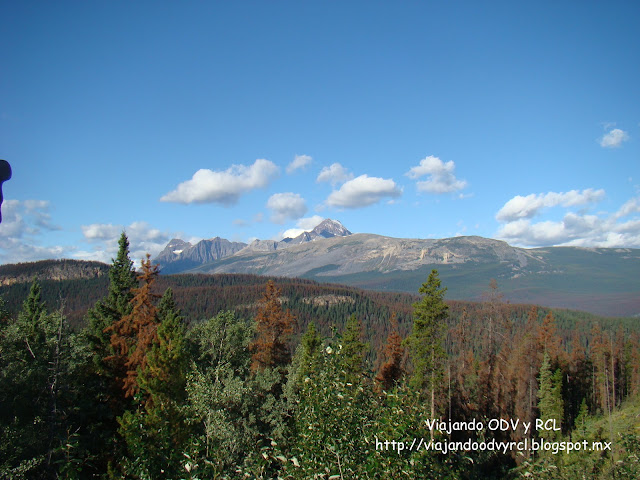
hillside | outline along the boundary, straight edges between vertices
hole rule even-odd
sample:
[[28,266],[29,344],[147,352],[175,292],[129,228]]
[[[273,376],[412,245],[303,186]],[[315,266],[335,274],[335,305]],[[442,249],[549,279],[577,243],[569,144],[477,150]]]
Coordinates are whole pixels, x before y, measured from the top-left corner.
[[[156,287],[158,294],[171,286],[177,305],[190,323],[211,318],[221,311],[234,310],[241,318],[252,319],[268,279],[272,277],[282,291],[281,300],[284,307],[290,309],[297,319],[297,333],[303,332],[310,321],[314,321],[325,336],[330,336],[332,324],[341,329],[350,314],[357,314],[365,328],[364,335],[375,349],[380,346],[388,333],[390,315],[395,312],[401,332],[405,335],[409,333],[412,317],[412,306],[419,298],[417,290],[413,293],[369,290],[351,286],[318,282],[314,280],[241,274],[182,274],[159,276]],[[70,323],[77,328],[83,326],[85,312],[106,295],[109,280],[107,275],[101,274],[91,278],[66,278],[59,280],[43,277],[51,269],[48,261],[10,267],[16,272],[25,269],[29,274],[19,274],[29,280],[0,286],[0,295],[6,302],[10,313],[17,314],[27,296],[34,274],[41,280],[43,298],[51,311],[62,307]],[[560,335],[568,344],[573,330],[578,330],[583,338],[589,333],[594,323],[599,321],[605,329],[615,331],[621,325],[628,331],[637,330],[640,326],[633,318],[613,319],[578,311],[539,308],[538,315],[541,320],[550,310],[554,312]],[[481,302],[449,300],[451,322],[456,323],[465,309],[480,325],[483,317]],[[516,328],[523,323],[530,309],[530,304],[510,304],[504,303],[504,314],[511,318]],[[79,268],[74,271],[80,276],[85,269]],[[488,291],[488,282],[483,286],[483,291]]]
[[368,234],[353,234],[348,236],[328,238],[269,251],[245,249],[225,258],[190,269],[189,273],[246,273],[274,276],[299,277],[384,291],[416,292],[432,268],[437,269],[448,288],[447,299],[480,301],[490,277],[497,279],[507,300],[513,303],[530,303],[559,308],[572,308],[610,316],[631,316],[640,314],[640,249],[589,249],[573,247],[552,247],[537,249],[525,249],[513,247],[504,242],[480,237],[459,237],[438,240],[404,239]]

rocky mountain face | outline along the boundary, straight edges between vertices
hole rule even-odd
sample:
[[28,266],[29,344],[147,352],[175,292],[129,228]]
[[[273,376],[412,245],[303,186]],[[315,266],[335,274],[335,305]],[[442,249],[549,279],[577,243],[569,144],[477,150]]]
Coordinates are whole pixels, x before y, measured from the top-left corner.
[[55,280],[90,279],[108,275],[109,266],[101,262],[64,259],[62,260],[45,260],[34,262],[4,265],[0,265],[0,285],[6,286],[18,283],[31,282],[35,276],[39,281],[46,280]]
[[[625,249],[558,247],[527,249],[510,246],[503,241],[474,236],[439,239],[407,239],[368,234],[353,234],[337,221],[325,220],[313,230],[281,241],[257,240],[248,245],[217,239],[201,242],[194,247],[174,239],[161,255],[174,259],[163,268],[164,273],[190,272],[195,273],[247,273],[269,276],[298,277],[357,286],[366,289],[416,292],[433,268],[438,270],[443,284],[448,288],[447,299],[481,300],[492,278],[496,279],[505,299],[513,303],[532,303],[548,306],[585,310],[604,315],[640,315],[640,249]],[[186,252],[199,252],[187,258]]]
[[194,245],[179,239],[172,239],[158,256],[154,260],[165,274],[182,272],[232,256],[239,252],[271,252],[281,249],[321,239],[347,236],[352,234],[340,222],[330,219],[326,219],[309,232],[305,232],[294,238],[286,238],[280,241],[268,240],[255,240],[250,245],[240,242],[233,242],[217,237],[207,240],[203,240]]
[[368,234],[352,234],[347,236],[337,236],[326,238],[318,236],[304,243],[290,244],[285,248],[259,250],[255,248],[246,248],[220,262],[215,262],[198,267],[195,271],[210,273],[259,273],[268,275],[297,277],[302,276],[329,277],[372,272],[388,273],[394,271],[415,270],[428,265],[450,265],[496,263],[508,264],[516,272],[531,264],[541,264],[541,260],[526,250],[513,247],[504,242],[480,237],[460,237],[439,240],[427,239],[404,239]]
[[286,238],[278,243],[288,246],[301,244],[314,241],[320,239],[338,237],[345,237],[353,234],[338,221],[330,219],[325,219],[317,226],[309,232],[304,232],[296,237],[294,238]]
[[211,239],[203,240],[194,245],[179,239],[172,239],[159,255],[154,260],[160,267],[162,274],[177,273],[230,256],[248,246],[241,242],[231,242],[225,239],[218,237]]

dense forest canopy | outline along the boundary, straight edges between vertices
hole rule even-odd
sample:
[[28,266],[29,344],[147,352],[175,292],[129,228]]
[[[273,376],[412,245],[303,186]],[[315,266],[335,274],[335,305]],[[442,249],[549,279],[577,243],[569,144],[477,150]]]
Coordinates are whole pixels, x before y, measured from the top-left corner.
[[636,322],[505,303],[495,281],[488,282],[484,302],[443,302],[445,287],[434,269],[416,295],[379,293],[303,280],[273,279],[247,275],[186,275],[161,277],[147,257],[140,272],[134,271],[125,234],[120,239],[118,256],[105,274],[92,280],[34,281],[2,287],[0,295],[0,478],[438,478],[457,479],[566,478],[637,478],[640,474],[638,428],[640,424],[640,337]]

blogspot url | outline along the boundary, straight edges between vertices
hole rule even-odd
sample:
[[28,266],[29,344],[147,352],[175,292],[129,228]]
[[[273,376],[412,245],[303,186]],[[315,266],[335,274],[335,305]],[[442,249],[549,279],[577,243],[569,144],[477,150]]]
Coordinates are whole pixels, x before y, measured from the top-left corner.
[[500,452],[506,454],[513,451],[544,452],[550,452],[554,454],[584,451],[598,451],[611,450],[612,442],[598,441],[589,442],[585,440],[573,442],[569,441],[548,441],[543,438],[537,439],[524,439],[520,441],[497,441],[493,439],[488,441],[479,441],[471,440],[463,441],[429,440],[422,438],[415,438],[411,441],[381,440],[376,437],[375,446],[377,451],[385,451],[399,453],[424,450],[444,454],[451,452],[478,451]]

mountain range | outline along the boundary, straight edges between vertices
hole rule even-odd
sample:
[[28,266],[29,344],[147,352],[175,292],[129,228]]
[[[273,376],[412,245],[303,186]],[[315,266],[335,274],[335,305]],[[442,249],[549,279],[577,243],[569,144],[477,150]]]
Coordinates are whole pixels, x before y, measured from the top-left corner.
[[438,269],[443,285],[448,288],[447,299],[481,300],[491,280],[495,278],[506,300],[516,303],[533,303],[546,306],[584,310],[603,315],[640,315],[640,250],[623,248],[552,247],[529,249],[510,246],[503,241],[474,236],[466,236],[442,239],[407,239],[351,232],[338,221],[326,219],[311,231],[283,240],[256,240],[249,244],[233,242],[218,237],[193,244],[174,238],[155,259],[163,273],[247,273],[272,276],[297,277],[346,284],[370,289],[416,293],[432,269]]

